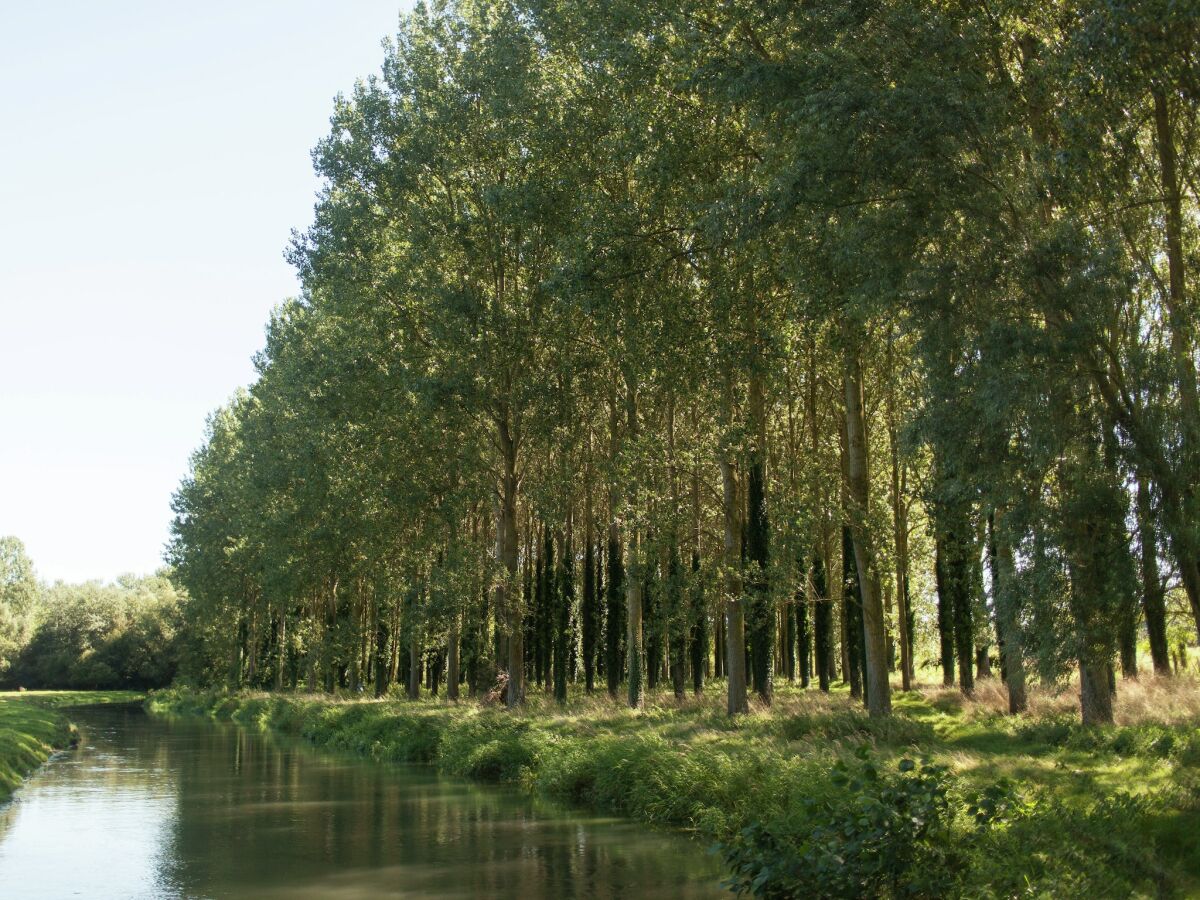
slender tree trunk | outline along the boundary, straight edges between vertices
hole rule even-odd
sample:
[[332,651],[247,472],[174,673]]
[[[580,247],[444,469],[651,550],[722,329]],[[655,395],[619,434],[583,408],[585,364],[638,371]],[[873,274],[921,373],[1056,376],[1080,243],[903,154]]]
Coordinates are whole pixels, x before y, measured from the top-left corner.
[[795,598],[795,626],[798,649],[798,665],[801,688],[809,688],[811,680],[811,641],[809,631],[809,605],[803,591],[797,591]]
[[515,708],[523,704],[525,696],[524,669],[523,611],[517,589],[518,554],[517,513],[518,478],[516,469],[518,444],[507,414],[500,419],[498,439],[502,453],[503,472],[500,487],[500,501],[497,519],[497,558],[504,571],[495,588],[495,607],[504,614],[507,631],[508,659],[508,681],[506,701],[509,708]]
[[460,622],[458,614],[453,617],[450,631],[447,652],[447,698],[452,701],[457,701],[459,697],[460,665]]
[[862,612],[861,592],[854,552],[850,527],[846,524],[842,528],[842,606],[844,673],[849,684],[851,697],[862,700],[864,696],[862,658],[864,649],[860,643]]
[[670,598],[668,613],[670,617],[669,632],[669,669],[675,700],[682,700],[686,693],[686,634],[683,629],[686,623],[683,595],[683,573],[678,542],[673,540],[672,545],[669,549],[667,588]]
[[640,565],[640,536],[637,529],[633,528],[626,546],[625,576],[627,617],[626,638],[628,704],[631,708],[640,709],[644,707],[644,672],[642,606],[643,577]]
[[969,561],[963,557],[962,538],[955,537],[951,539],[956,543],[952,578],[955,583],[953,592],[954,606],[954,629],[960,689],[968,696],[972,695],[974,686],[973,660],[974,636],[969,574]]
[[[784,616],[783,629],[783,654],[784,674],[790,684],[795,684],[797,676],[796,644],[797,640],[797,613],[785,605],[783,612]],[[802,602],[798,600],[797,605]]]
[[989,518],[989,556],[998,634],[1003,654],[1003,675],[1008,693],[1010,714],[1019,714],[1027,709],[1026,681],[1023,637],[1019,617],[1019,599],[1014,586],[1015,568],[1007,535],[1003,530],[1003,511],[994,511]]
[[733,465],[727,454],[722,454],[721,469],[723,488],[724,550],[727,572],[725,590],[725,666],[727,678],[727,711],[730,716],[749,711],[747,694],[744,615],[742,606],[740,569],[741,565],[740,537],[741,529],[736,481]]
[[[631,527],[626,547],[625,579],[627,616],[626,625],[626,648],[628,703],[631,708],[640,709],[644,707],[645,697],[645,666],[643,636],[643,583],[644,575],[641,565],[641,534],[636,524]],[[639,422],[637,384],[631,377],[627,382],[627,427],[630,443],[635,445],[638,438]],[[631,509],[637,499],[636,490],[630,484],[629,489]]]
[[726,636],[725,629],[725,616],[724,601],[722,600],[714,621],[714,644],[713,667],[713,678],[720,679],[725,677]]
[[278,629],[278,656],[279,660],[276,673],[276,692],[283,691],[287,656],[287,609],[281,606],[279,614]]
[[606,581],[607,601],[606,634],[606,670],[607,688],[610,695],[616,698],[622,674],[621,647],[622,622],[621,617],[624,582],[623,550],[615,522],[609,525],[607,554],[608,568]]
[[757,366],[752,369],[749,385],[749,422],[753,443],[749,456],[747,478],[746,577],[750,607],[750,631],[754,690],[765,703],[771,703],[773,695],[775,628],[776,621],[768,583],[769,549],[769,524],[766,503],[766,474],[765,389],[761,372]]
[[374,672],[375,678],[374,694],[377,699],[381,698],[387,693],[389,672],[388,657],[389,637],[387,619],[382,610],[377,610],[376,615],[375,654]]
[[814,655],[820,691],[830,692],[832,651],[832,608],[828,595],[823,554],[818,547],[813,557],[810,597],[814,621]]
[[[972,584],[972,542],[970,536],[973,532],[969,520],[969,512],[958,498],[943,499],[936,506],[936,515],[942,543],[940,556],[941,574],[938,590],[945,590],[945,605],[950,617],[949,632],[953,642],[953,652],[958,664],[958,679],[960,688],[968,697],[974,689],[974,633],[971,592]],[[939,612],[942,607],[941,593],[939,595]]]
[[573,601],[574,586],[572,532],[570,511],[568,511],[566,529],[561,534],[561,544],[557,573],[557,588],[555,595],[553,647],[554,665],[554,697],[560,703],[565,703],[567,698],[568,668],[568,656],[570,636],[570,612]]
[[699,575],[701,564],[700,485],[698,468],[694,468],[692,479],[692,530],[693,542],[691,570],[693,575],[691,602],[692,618],[691,649],[692,683],[694,694],[698,695],[703,692],[708,651],[707,613],[703,589]]
[[891,484],[895,557],[895,578],[897,602],[897,622],[900,650],[902,685],[902,691],[911,691],[913,675],[912,644],[909,626],[908,553],[908,528],[907,507],[904,499],[894,402],[891,398],[894,389],[889,388],[889,442],[891,454]]
[[946,540],[942,529],[935,525],[935,577],[937,597],[937,626],[939,635],[940,661],[943,673],[943,685],[947,687],[954,685],[953,602],[948,589],[948,581],[946,573]]
[[1171,672],[1166,627],[1165,594],[1163,584],[1159,574],[1157,538],[1152,505],[1148,484],[1145,478],[1138,477],[1136,504],[1139,533],[1141,577],[1142,583],[1142,602],[1149,640],[1153,666],[1156,674],[1162,676],[1170,676]]
[[410,626],[409,649],[409,674],[407,689],[407,696],[409,700],[416,700],[420,698],[422,667],[421,655],[416,630]]
[[874,718],[891,715],[890,687],[886,664],[886,642],[884,614],[874,562],[874,554],[867,522],[869,494],[868,462],[862,374],[858,351],[862,344],[860,336],[847,320],[842,330],[846,340],[844,378],[849,490],[853,516],[851,528],[863,602],[863,628],[865,636],[867,670],[865,682],[868,699],[868,713]]
[[583,598],[581,613],[582,625],[583,659],[585,682],[585,692],[590,695],[594,690],[598,617],[597,612],[595,569],[596,565],[592,530],[590,500],[586,511],[587,521],[585,538],[584,575]]

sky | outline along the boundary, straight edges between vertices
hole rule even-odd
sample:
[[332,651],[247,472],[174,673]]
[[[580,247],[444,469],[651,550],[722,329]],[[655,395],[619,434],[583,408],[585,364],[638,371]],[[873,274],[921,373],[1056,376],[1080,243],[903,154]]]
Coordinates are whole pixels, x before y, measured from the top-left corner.
[[262,344],[269,311],[299,290],[293,271],[283,258],[292,230],[308,226],[318,185],[309,151],[327,131],[334,97],[381,67],[383,39],[394,33],[405,0],[215,0],[200,4],[122,0],[0,0],[0,395],[0,533],[22,539],[41,579],[74,581],[152,572],[161,565],[171,517],[170,499],[204,434],[206,416],[254,377],[251,356]]

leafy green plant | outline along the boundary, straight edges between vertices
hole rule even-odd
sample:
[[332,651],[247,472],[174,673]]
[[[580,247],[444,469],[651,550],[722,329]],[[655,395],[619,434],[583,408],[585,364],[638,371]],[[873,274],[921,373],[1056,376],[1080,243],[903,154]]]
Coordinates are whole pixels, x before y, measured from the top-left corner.
[[952,833],[951,780],[947,768],[925,760],[902,759],[895,773],[881,771],[863,747],[855,764],[838,761],[829,780],[840,792],[832,798],[808,799],[784,827],[775,830],[758,823],[745,827],[731,843],[719,845],[733,874],[726,885],[739,895],[772,898],[803,896],[842,897],[883,896],[906,897],[943,897],[951,891],[965,867],[965,858]]

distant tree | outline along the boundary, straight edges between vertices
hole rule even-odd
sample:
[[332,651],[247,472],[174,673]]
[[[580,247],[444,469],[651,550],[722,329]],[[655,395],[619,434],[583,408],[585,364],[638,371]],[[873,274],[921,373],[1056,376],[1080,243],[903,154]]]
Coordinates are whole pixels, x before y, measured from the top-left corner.
[[32,563],[26,553],[23,543],[15,536],[0,537],[0,684],[9,680],[13,664],[31,637],[39,591]]

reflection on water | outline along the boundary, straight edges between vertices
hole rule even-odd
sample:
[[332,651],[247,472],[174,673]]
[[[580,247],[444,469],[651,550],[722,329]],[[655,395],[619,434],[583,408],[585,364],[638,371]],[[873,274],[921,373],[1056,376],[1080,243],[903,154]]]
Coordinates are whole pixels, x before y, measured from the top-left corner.
[[718,868],[699,845],[684,838],[624,822],[585,817],[539,806],[518,793],[443,779],[422,768],[380,766],[348,759],[324,757],[298,746],[229,726],[151,719],[135,708],[96,707],[72,713],[84,736],[80,750],[52,759],[0,813],[0,897],[279,897],[350,898],[383,896],[564,898],[573,897],[720,897]]

